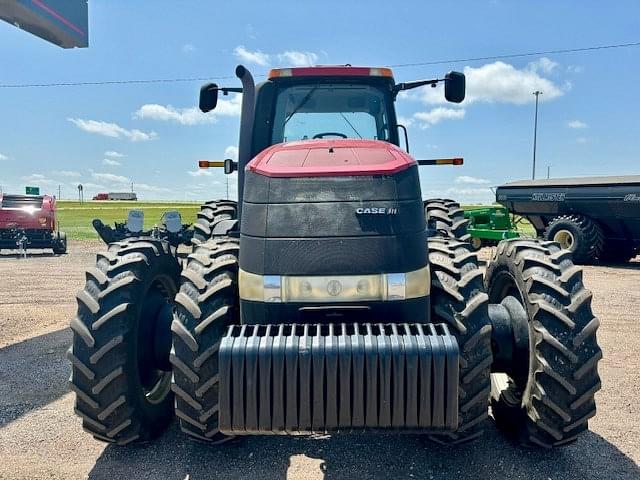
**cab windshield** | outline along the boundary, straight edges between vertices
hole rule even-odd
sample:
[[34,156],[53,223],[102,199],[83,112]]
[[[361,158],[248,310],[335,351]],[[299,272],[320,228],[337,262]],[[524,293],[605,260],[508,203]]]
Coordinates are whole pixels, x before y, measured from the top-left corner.
[[292,85],[280,89],[277,96],[272,135],[272,144],[276,143],[323,138],[351,138],[390,141],[389,124],[384,93],[379,89],[370,85],[337,83],[335,84],[319,83],[318,84]]

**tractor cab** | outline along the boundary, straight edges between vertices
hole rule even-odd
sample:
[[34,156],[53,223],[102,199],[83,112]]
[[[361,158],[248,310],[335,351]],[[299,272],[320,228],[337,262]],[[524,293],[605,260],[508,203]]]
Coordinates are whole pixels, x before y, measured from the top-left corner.
[[[445,81],[447,96],[456,102],[464,99],[464,75],[453,73],[441,80],[396,84],[389,68],[354,67],[342,66],[288,68],[271,70],[266,81],[254,87],[251,75],[241,66],[236,72],[243,83],[243,96],[239,161],[225,171],[239,169],[239,222],[233,227],[240,236],[240,294],[243,323],[324,322],[363,316],[384,321],[391,316],[398,321],[427,321],[429,273],[426,245],[425,215],[416,161],[400,146],[394,102],[398,92],[417,86]],[[216,107],[218,92],[237,91],[210,84],[201,88],[200,107],[205,111]]]

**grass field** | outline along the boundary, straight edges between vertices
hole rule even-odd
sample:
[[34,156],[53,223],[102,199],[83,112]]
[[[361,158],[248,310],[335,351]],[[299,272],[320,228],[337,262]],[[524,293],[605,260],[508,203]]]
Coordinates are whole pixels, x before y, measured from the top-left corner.
[[[87,239],[97,239],[98,237],[91,223],[93,219],[98,218],[108,225],[113,225],[114,222],[125,222],[129,209],[138,209],[143,211],[145,215],[145,229],[149,229],[159,223],[164,212],[170,210],[178,210],[182,217],[183,223],[193,223],[199,210],[199,203],[179,202],[137,202],[115,201],[89,201],[81,204],[76,201],[57,201],[60,230],[65,231],[70,239],[80,240]],[[524,235],[533,236],[535,232],[529,223],[525,221],[517,227]],[[468,209],[480,208],[480,205],[471,205],[462,207]]]
[[152,228],[155,224],[159,224],[163,213],[169,210],[178,210],[182,217],[183,223],[193,223],[199,210],[199,203],[173,202],[137,202],[115,201],[89,201],[81,204],[76,201],[57,201],[58,217],[61,230],[65,231],[70,239],[80,240],[85,239],[95,239],[99,238],[91,223],[93,219],[98,218],[108,225],[113,226],[114,221],[123,222],[127,219],[128,210],[137,209],[144,211],[145,216],[145,229]]

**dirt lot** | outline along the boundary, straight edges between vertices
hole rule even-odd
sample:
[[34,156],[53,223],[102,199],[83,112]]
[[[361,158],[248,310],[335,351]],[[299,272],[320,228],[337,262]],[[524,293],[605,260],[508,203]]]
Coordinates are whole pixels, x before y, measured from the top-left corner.
[[179,433],[175,425],[156,442],[147,446],[120,448],[97,442],[81,430],[80,421],[72,413],[73,397],[66,384],[70,369],[64,355],[72,337],[66,325],[75,311],[74,293],[83,285],[85,268],[94,263],[94,251],[102,247],[96,242],[71,242],[69,255],[35,254],[25,260],[6,254],[0,255],[0,479],[81,478],[102,479],[110,478],[189,479],[218,478],[412,478],[605,479],[640,479],[640,339],[640,262],[617,268],[588,266],[585,270],[586,283],[595,292],[594,309],[601,320],[599,339],[605,355],[599,366],[604,389],[597,395],[599,413],[590,423],[592,431],[567,448],[549,452],[522,449],[506,441],[489,422],[487,435],[481,441],[453,449],[432,445],[415,436],[343,436],[331,438],[257,437],[243,439],[221,449],[191,442]]

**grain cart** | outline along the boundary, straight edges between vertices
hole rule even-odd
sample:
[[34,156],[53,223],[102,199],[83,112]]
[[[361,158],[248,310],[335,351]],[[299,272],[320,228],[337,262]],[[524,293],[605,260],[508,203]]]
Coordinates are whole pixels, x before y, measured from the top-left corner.
[[594,394],[600,385],[596,367],[601,354],[594,335],[598,324],[590,309],[591,295],[582,282],[582,272],[555,242],[516,239],[500,243],[484,277],[468,244],[451,233],[465,235],[459,207],[451,201],[428,201],[426,217],[416,161],[401,149],[394,101],[399,91],[443,82],[447,100],[460,103],[464,97],[464,75],[453,72],[441,79],[396,84],[389,69],[343,66],[276,69],[257,87],[247,68],[235,69],[243,87],[223,88],[209,83],[201,89],[200,106],[204,112],[215,109],[219,92],[243,92],[238,161],[202,162],[238,172],[239,203],[210,202],[205,205],[211,238],[200,242],[182,265],[168,242],[145,236],[112,243],[87,273],[86,287],[78,293],[78,312],[71,322],[74,338],[68,355],[73,367],[71,387],[76,393],[75,409],[85,429],[98,439],[122,445],[155,438],[176,415],[183,431],[194,438],[218,444],[236,435],[356,432],[414,432],[444,443],[459,443],[481,436],[491,401],[496,422],[523,443],[552,447],[569,443],[587,428],[587,420],[595,414]]
[[566,178],[516,181],[498,187],[496,194],[497,201],[506,206],[511,212],[527,218],[532,224],[540,237],[558,242],[564,248],[570,250],[576,263],[592,264],[598,262],[627,262],[640,253],[640,175]]
[[55,254],[65,254],[67,247],[67,238],[64,232],[59,231],[56,215],[56,203],[54,197],[47,195],[22,195],[0,194],[0,249],[46,249],[51,248]]

